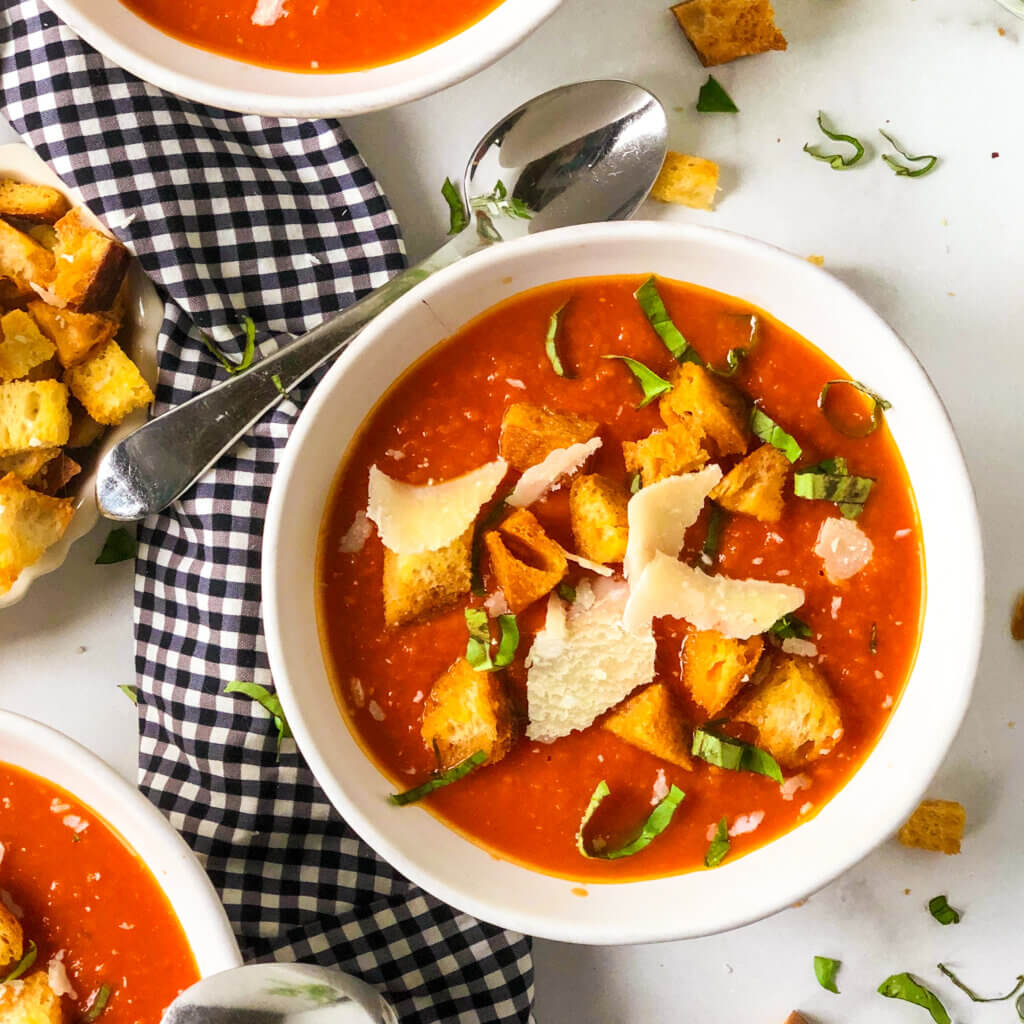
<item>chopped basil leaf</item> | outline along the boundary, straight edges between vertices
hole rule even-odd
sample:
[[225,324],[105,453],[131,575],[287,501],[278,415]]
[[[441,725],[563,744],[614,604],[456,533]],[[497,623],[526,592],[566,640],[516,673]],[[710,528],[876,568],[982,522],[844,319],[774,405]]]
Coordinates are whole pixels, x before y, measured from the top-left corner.
[[882,159],[893,169],[897,176],[903,176],[913,178],[920,177],[930,172],[938,162],[938,157],[934,155],[927,155],[913,156],[908,153],[898,144],[894,138],[883,130],[879,129],[880,134],[891,144],[904,159],[915,163],[926,161],[921,167],[912,168],[900,163],[891,154],[882,154]]
[[85,1012],[80,1019],[79,1024],[92,1024],[104,1013],[113,990],[105,982],[100,986]]
[[557,348],[557,337],[560,321],[560,316],[568,303],[564,303],[551,314],[547,331],[545,343],[545,351],[554,372],[560,377],[572,379],[572,375],[566,372]]
[[239,373],[249,368],[252,364],[255,353],[255,324],[251,317],[243,314],[242,321],[245,332],[245,343],[242,355],[237,362],[225,353],[209,336],[200,331],[200,338],[207,349],[229,374]]
[[713,76],[709,75],[708,81],[701,86],[696,106],[698,112],[718,112],[735,113],[740,111],[722,86]]
[[930,900],[928,904],[929,913],[942,925],[946,925],[959,923],[961,919],[959,912],[948,904],[946,895],[938,895]]
[[[840,379],[826,381],[817,399],[817,405],[831,426],[844,436],[853,439],[859,439],[874,433],[882,422],[882,413],[892,407],[890,403],[859,381]],[[844,385],[854,388],[872,401],[870,423],[864,428],[859,428],[854,425],[837,420],[833,412],[829,409],[828,396],[832,388],[837,385]]]
[[944,1006],[935,994],[919,983],[908,973],[901,973],[889,977],[880,985],[877,991],[885,997],[903,1000],[926,1009],[937,1024],[951,1024],[951,1019]]
[[577,847],[581,855],[588,859],[612,860],[634,855],[648,846],[650,842],[664,831],[671,821],[677,808],[686,795],[673,784],[669,792],[658,804],[648,818],[637,837],[627,844],[617,849],[591,853],[587,851],[583,835],[583,831],[599,805],[611,793],[607,784],[603,779],[596,788],[580,823],[576,838]]
[[133,704],[138,705],[139,701],[138,696],[138,687],[127,684],[118,684],[118,689],[122,691],[132,702]]
[[134,558],[137,552],[137,541],[134,535],[123,528],[115,528],[110,531],[94,564],[114,564]]
[[673,322],[658,291],[655,277],[651,275],[634,294],[650,324],[675,360],[679,362],[687,360],[702,364],[702,360],[691,347]]
[[642,479],[641,474],[638,472],[633,475],[630,484],[630,494],[637,494],[642,488]]
[[724,509],[716,503],[712,503],[710,509],[706,536],[702,548],[702,553],[707,559],[714,560],[719,552],[723,530],[728,517]]
[[844,157],[841,153],[829,154],[817,152],[810,143],[805,144],[803,151],[820,161],[827,162],[833,170],[845,170],[857,164],[865,154],[865,148],[859,140],[852,136],[830,131],[825,125],[823,120],[824,116],[823,112],[819,111],[817,121],[820,130],[831,140],[846,143],[852,146],[855,152],[852,156]]
[[937,967],[954,985],[967,994],[973,1002],[986,1003],[1007,1001],[1015,996],[1024,984],[1024,975],[1019,975],[1016,980],[1016,984],[1012,990],[1005,995],[994,997],[981,997],[959,979],[946,965],[939,963]]
[[740,369],[743,361],[748,356],[748,349],[741,347],[733,347],[727,353],[726,357],[727,369],[721,369],[708,364],[707,369],[719,377],[728,378],[735,376]]
[[472,593],[478,596],[483,596],[485,592],[482,573],[480,566],[484,533],[497,525],[508,510],[506,503],[507,495],[495,502],[484,517],[477,523],[471,547],[472,573]]
[[450,215],[450,222],[448,234],[453,235],[460,233],[468,224],[468,214],[460,190],[447,176],[440,192],[448,204]]
[[277,390],[283,397],[288,398],[290,397],[290,393],[284,388],[280,375],[276,373],[272,375],[271,380]]
[[774,623],[767,632],[775,638],[781,640],[793,638],[808,639],[813,636],[813,632],[807,624],[791,613],[787,613]]
[[802,453],[802,448],[794,438],[784,430],[770,417],[755,405],[752,410],[750,420],[750,428],[759,439],[783,452],[791,463],[795,463],[800,457]]
[[338,1003],[338,992],[332,985],[313,983],[307,984],[279,984],[268,989],[269,994],[311,1001],[322,1006]]
[[515,614],[502,614],[497,617],[500,633],[498,649],[493,659],[490,652],[491,640],[489,618],[485,610],[466,608],[465,615],[469,636],[465,657],[472,667],[478,671],[494,671],[511,664],[520,640]]
[[672,390],[671,383],[658,375],[642,363],[628,356],[614,355],[605,355],[605,359],[620,359],[625,363],[642,389],[643,399],[636,408],[642,408],[664,394]]
[[460,780],[485,762],[487,758],[486,752],[481,750],[476,752],[452,768],[437,775],[423,784],[406,791],[389,795],[388,800],[392,805],[403,806],[417,801],[438,789]]
[[470,209],[475,210],[484,210],[493,215],[506,215],[528,220],[532,218],[533,212],[522,199],[508,196],[507,186],[499,179],[492,192],[481,196],[475,196],[470,199]]
[[292,738],[292,732],[286,719],[278,697],[262,685],[248,681],[234,681],[225,686],[224,693],[238,693],[243,694],[262,706],[270,715],[278,734],[277,749],[279,759],[282,740],[286,738]]
[[842,963],[837,960],[816,955],[813,960],[815,977],[822,988],[836,994],[840,994],[836,982],[836,975]]
[[691,751],[692,755],[712,765],[726,770],[750,772],[768,777],[781,784],[783,780],[781,770],[773,757],[767,752],[748,743],[714,733],[706,728],[695,728]]
[[0,984],[15,981],[23,975],[32,967],[36,960],[37,956],[37,948],[35,942],[29,939],[28,946],[22,957],[6,975],[0,980]]
[[869,650],[872,655],[877,654],[878,648],[878,632],[877,623],[872,623],[869,641]]
[[794,495],[810,500],[825,500],[835,502],[844,517],[853,519],[859,516],[875,482],[873,478],[856,476],[849,473],[845,458],[836,456],[794,473]]
[[557,589],[558,596],[563,600],[569,603],[573,603],[576,599],[576,589],[567,583],[563,582],[558,584]]
[[730,851],[730,844],[727,819],[724,815],[718,822],[715,835],[706,852],[704,860],[705,866],[710,868],[719,866]]

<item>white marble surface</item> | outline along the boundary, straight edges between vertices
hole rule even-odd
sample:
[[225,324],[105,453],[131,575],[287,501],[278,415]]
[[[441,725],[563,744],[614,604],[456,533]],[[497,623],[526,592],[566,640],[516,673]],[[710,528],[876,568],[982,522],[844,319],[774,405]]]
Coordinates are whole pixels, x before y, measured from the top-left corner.
[[[906,851],[891,842],[801,907],[726,936],[646,947],[593,949],[537,942],[537,1013],[542,1024],[705,1020],[779,1023],[797,1006],[824,1024],[927,1020],[924,1011],[877,997],[873,990],[888,973],[912,970],[941,990],[956,1021],[1008,1022],[1015,1018],[1011,1004],[973,1005],[938,977],[933,965],[944,959],[985,992],[1005,991],[1024,966],[1020,922],[1024,917],[1024,754],[1019,737],[1024,725],[1024,652],[1009,639],[1007,625],[1012,596],[1024,583],[1018,522],[1024,502],[1024,466],[1016,443],[1024,362],[1019,248],[1024,226],[1020,186],[1024,138],[1018,103],[1024,94],[1024,25],[987,0],[776,0],[790,50],[721,67],[716,74],[742,109],[738,116],[701,116],[691,110],[704,73],[658,0],[622,4],[568,0],[556,17],[499,65],[436,97],[349,122],[349,129],[397,208],[414,258],[442,240],[446,213],[437,191],[445,175],[458,175],[471,142],[506,110],[544,88],[583,77],[624,76],[654,88],[671,111],[673,147],[713,158],[724,167],[718,208],[711,214],[649,206],[642,215],[713,224],[765,239],[800,254],[824,254],[828,268],[881,310],[918,354],[948,404],[977,487],[987,549],[989,618],[974,704],[932,791],[965,803],[970,821],[963,854],[957,859]],[[130,570],[93,565],[103,526],[78,546],[62,572],[38,582],[24,603],[0,614],[0,705],[45,719],[94,748],[128,775],[134,768],[132,708],[115,686],[132,678]],[[842,175],[800,153],[803,142],[817,139],[813,116],[820,106],[841,129],[870,139],[875,159]],[[939,152],[944,162],[932,176],[917,180],[896,178],[881,161],[877,126],[889,126],[912,152]],[[840,998],[818,989],[810,966],[814,953],[841,958]],[[941,929],[926,913],[925,902],[941,891],[966,912],[961,925]]]

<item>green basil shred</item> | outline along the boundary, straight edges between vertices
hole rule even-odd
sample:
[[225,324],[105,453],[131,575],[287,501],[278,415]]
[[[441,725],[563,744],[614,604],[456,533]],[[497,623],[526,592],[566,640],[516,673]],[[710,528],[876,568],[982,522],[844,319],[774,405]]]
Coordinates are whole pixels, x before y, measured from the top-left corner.
[[726,113],[738,113],[739,109],[720,83],[713,76],[709,75],[708,80],[701,86],[696,106],[697,112]]
[[801,639],[809,639],[813,636],[813,632],[807,624],[791,613],[787,613],[774,623],[768,631],[770,635],[779,640],[794,638]]
[[933,897],[928,904],[929,913],[942,925],[958,924],[961,920],[961,916],[959,912],[948,904],[947,898],[944,894]]
[[720,550],[722,534],[728,517],[726,511],[716,503],[711,503],[706,536],[701,551],[706,558],[712,561],[716,558]]
[[624,362],[641,388],[643,395],[643,399],[636,407],[637,409],[645,407],[656,399],[672,390],[672,384],[657,374],[642,363],[628,356],[616,355],[607,355],[602,358],[611,359],[619,359]]
[[823,112],[819,111],[817,119],[818,127],[830,140],[850,144],[854,149],[853,155],[844,157],[841,153],[828,154],[818,152],[810,143],[804,144],[803,151],[820,161],[828,163],[833,170],[846,170],[857,164],[864,157],[865,149],[862,143],[855,137],[829,130],[825,125]]
[[719,377],[730,378],[736,375],[741,368],[742,362],[748,355],[748,349],[743,347],[735,347],[728,350],[726,357],[727,368],[723,369],[708,364],[707,369]]
[[840,994],[836,982],[836,976],[841,964],[840,960],[819,956],[815,956],[813,961],[815,977],[822,988],[836,994]]
[[802,454],[802,448],[794,438],[758,407],[754,406],[751,412],[750,421],[751,430],[759,439],[783,452],[791,463],[795,463]]
[[709,764],[726,770],[751,772],[770,778],[781,784],[783,779],[780,767],[769,753],[748,743],[713,732],[707,727],[694,729],[691,754]]
[[634,855],[645,848],[668,827],[679,805],[685,797],[685,793],[673,785],[666,796],[659,802],[642,827],[639,833],[632,841],[617,849],[591,853],[587,851],[583,834],[586,826],[602,801],[611,793],[605,780],[601,780],[595,790],[581,820],[576,837],[577,848],[582,856],[588,859],[612,860]]
[[938,970],[974,1002],[979,1003],[987,1003],[1007,1001],[1016,996],[1024,984],[1024,975],[1018,975],[1015,985],[1012,990],[1005,995],[993,997],[981,997],[958,978],[950,968],[940,962],[937,966]]
[[466,228],[468,224],[468,214],[460,191],[450,178],[446,177],[441,192],[449,207],[450,221],[448,235],[456,235]]
[[[842,379],[835,379],[825,383],[817,399],[817,406],[831,426],[844,436],[853,439],[859,439],[871,435],[882,424],[883,412],[891,408],[891,403],[886,400],[859,381]],[[854,388],[872,401],[871,419],[865,428],[858,428],[840,421],[829,411],[828,396],[832,388],[837,385],[844,385]]]
[[27,972],[35,963],[37,956],[37,948],[34,941],[29,940],[28,947],[21,958],[7,974],[0,980],[0,984],[15,981]]
[[794,473],[794,494],[798,497],[810,500],[825,500],[835,502],[844,518],[855,519],[860,515],[874,484],[874,479],[850,474],[845,458],[836,456]]
[[290,398],[290,392],[284,388],[280,375],[276,373],[271,376],[271,380],[278,392],[285,398]]
[[659,293],[655,277],[651,275],[637,290],[634,295],[648,321],[675,360],[680,363],[687,360],[702,364],[702,360],[692,348],[672,320]]
[[236,361],[228,355],[208,336],[200,331],[200,337],[204,345],[211,354],[229,374],[234,374],[244,371],[252,365],[255,353],[255,323],[248,314],[242,316],[242,323],[245,333],[245,342],[243,352],[240,358]]
[[568,303],[564,303],[551,314],[545,340],[545,352],[555,374],[563,378],[572,379],[571,375],[566,372],[557,348],[557,339],[560,323],[560,316]]
[[137,552],[137,541],[135,536],[127,530],[119,527],[110,531],[94,564],[114,564],[134,558]]
[[913,163],[926,162],[916,169],[900,163],[890,154],[882,154],[883,161],[899,176],[914,178],[922,177],[930,172],[936,165],[939,158],[935,155],[928,155],[912,156],[901,147],[894,138],[882,129],[879,129],[880,134],[889,142],[904,159]]
[[437,774],[425,783],[403,792],[390,794],[388,798],[389,803],[398,806],[402,806],[418,801],[436,790],[458,781],[486,762],[487,758],[486,752],[482,750],[476,752],[452,768]]
[[100,986],[85,1012],[80,1019],[79,1024],[92,1024],[103,1014],[107,1007],[112,992],[111,987],[107,984],[103,982]]
[[881,983],[877,991],[883,996],[905,1001],[928,1010],[935,1024],[951,1024],[951,1018],[942,1003],[935,994],[918,982],[908,973],[899,973],[891,976]]
[[524,201],[515,197],[509,197],[507,188],[500,178],[496,183],[493,192],[484,195],[471,197],[469,206],[473,210],[483,210],[493,215],[504,215],[526,220],[532,219],[533,212]]
[[506,667],[513,660],[519,641],[519,633],[515,615],[511,614],[503,614],[496,617],[501,632],[497,651],[492,659],[491,647],[490,620],[485,610],[468,608],[464,612],[469,635],[465,657],[474,670],[490,672]]
[[630,484],[630,494],[637,494],[642,488],[642,479],[641,474],[638,472],[633,475]]
[[559,597],[568,603],[573,603],[576,599],[576,592],[575,588],[566,582],[558,583],[556,591]]
[[224,693],[239,693],[248,697],[263,707],[270,715],[277,732],[277,750],[279,759],[281,744],[284,739],[292,737],[292,732],[284,714],[279,698],[265,687],[254,682],[246,681],[232,681],[224,689]]
[[711,868],[719,866],[730,851],[730,844],[727,819],[724,815],[717,824],[715,835],[705,854],[704,863],[706,867]]

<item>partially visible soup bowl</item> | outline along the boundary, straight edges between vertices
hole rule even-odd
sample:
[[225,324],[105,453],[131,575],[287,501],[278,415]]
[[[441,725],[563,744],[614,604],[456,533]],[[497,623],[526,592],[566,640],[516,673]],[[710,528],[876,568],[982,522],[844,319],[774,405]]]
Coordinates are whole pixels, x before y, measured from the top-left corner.
[[[954,739],[970,698],[980,645],[983,613],[983,559],[974,495],[951,424],[923,368],[891,328],[844,284],[806,261],[764,243],[709,228],[636,222],[563,229],[494,247],[436,275],[382,314],[339,359],[313,394],[291,436],[273,487],[263,546],[264,615],[273,678],[301,749],[331,801],[359,834],[396,868],[434,895],[482,919],[523,932],[562,941],[602,944],[678,939],[720,932],[767,916],[814,892],[852,866],[896,831],[916,806]],[[743,298],[810,340],[855,378],[880,383],[892,405],[886,420],[901,453],[918,503],[927,571],[927,594],[917,661],[884,733],[855,774],[814,817],[766,845],[719,868],[648,880],[587,885],[588,897],[581,900],[577,882],[549,876],[496,857],[419,808],[397,809],[384,799],[395,786],[372,764],[343,721],[322,655],[317,625],[317,540],[340,460],[362,423],[401,371],[477,315],[519,292],[568,278],[653,273]]]

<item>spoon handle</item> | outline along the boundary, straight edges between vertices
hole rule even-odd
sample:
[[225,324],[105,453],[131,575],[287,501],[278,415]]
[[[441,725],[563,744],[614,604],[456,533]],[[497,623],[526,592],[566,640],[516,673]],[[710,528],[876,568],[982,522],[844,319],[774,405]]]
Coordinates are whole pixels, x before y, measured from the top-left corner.
[[410,268],[307,333],[283,345],[276,353],[153,419],[113,447],[102,459],[97,470],[96,497],[100,512],[109,519],[134,522],[163,509],[184,493],[295,385],[346,348],[361,329],[388,306],[432,274],[471,253],[489,246],[494,241],[469,228],[453,238],[427,259]]

